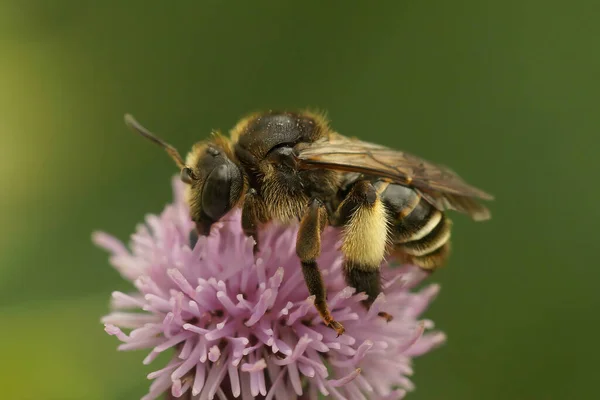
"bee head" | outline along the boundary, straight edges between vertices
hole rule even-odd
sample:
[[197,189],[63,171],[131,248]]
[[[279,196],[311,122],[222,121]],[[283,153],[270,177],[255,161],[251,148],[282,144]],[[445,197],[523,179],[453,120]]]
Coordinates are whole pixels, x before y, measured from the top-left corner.
[[243,176],[240,169],[228,156],[224,149],[215,142],[196,144],[187,157],[189,167],[183,167],[181,174],[181,179],[190,185],[187,196],[192,218],[196,223],[200,234],[209,234],[210,225],[220,219],[236,205],[242,194],[244,183]]
[[180,175],[181,180],[189,185],[186,196],[192,220],[196,223],[199,234],[209,234],[210,226],[221,218],[234,207],[240,198],[243,190],[244,182],[241,170],[228,156],[224,148],[223,140],[218,140],[196,144],[192,149],[185,162],[175,148],[157,137],[137,122],[131,115],[127,114],[125,118],[126,124],[143,136],[164,148],[181,170]]

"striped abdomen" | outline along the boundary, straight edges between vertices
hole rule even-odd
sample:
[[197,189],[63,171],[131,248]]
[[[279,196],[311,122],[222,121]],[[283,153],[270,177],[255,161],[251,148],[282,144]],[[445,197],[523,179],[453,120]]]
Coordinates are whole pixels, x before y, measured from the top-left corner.
[[380,186],[382,190],[380,194],[388,213],[392,227],[391,237],[393,245],[392,254],[401,260],[418,266],[424,269],[433,270],[444,264],[450,249],[451,222],[444,213],[437,209],[421,197],[419,193],[408,187],[396,184],[389,184],[381,182],[380,185],[387,185],[387,187]]

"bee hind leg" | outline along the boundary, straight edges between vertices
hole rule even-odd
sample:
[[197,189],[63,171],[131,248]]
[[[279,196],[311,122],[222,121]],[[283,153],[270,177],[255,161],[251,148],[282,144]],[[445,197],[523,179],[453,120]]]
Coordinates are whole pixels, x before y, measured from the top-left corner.
[[326,291],[323,279],[316,260],[320,254],[321,248],[321,234],[327,223],[328,217],[326,208],[322,202],[317,199],[312,199],[306,212],[301,221],[296,244],[296,252],[301,261],[302,269],[305,281],[310,295],[315,297],[314,304],[324,323],[337,332],[338,336],[344,333],[345,330],[342,324],[334,320],[331,314],[326,301]]
[[[384,206],[375,187],[368,181],[358,181],[344,200],[338,210],[338,218],[344,223],[342,251],[345,257],[343,270],[347,283],[356,289],[357,293],[363,292],[369,297],[362,302],[368,309],[381,292],[380,265],[384,258],[387,245],[388,233],[388,217]],[[392,315],[380,311],[379,315],[388,321],[392,320]]]

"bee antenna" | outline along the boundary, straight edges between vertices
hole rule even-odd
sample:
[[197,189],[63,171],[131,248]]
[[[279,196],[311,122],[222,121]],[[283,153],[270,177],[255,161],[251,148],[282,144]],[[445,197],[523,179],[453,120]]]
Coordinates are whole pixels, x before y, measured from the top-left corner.
[[163,148],[175,162],[180,169],[187,168],[181,156],[177,150],[172,146],[156,136],[143,126],[130,114],[125,114],[124,119],[126,125],[130,128],[138,133],[144,137],[150,140]]

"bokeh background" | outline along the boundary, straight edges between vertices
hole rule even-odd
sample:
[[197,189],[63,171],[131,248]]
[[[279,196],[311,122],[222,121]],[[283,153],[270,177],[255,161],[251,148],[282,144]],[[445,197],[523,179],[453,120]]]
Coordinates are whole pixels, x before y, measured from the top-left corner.
[[121,118],[126,111],[184,151],[215,128],[228,129],[245,113],[266,108],[316,107],[328,110],[336,130],[410,151],[453,167],[470,181],[496,195],[491,222],[477,224],[457,215],[455,219],[455,251],[449,266],[433,277],[444,288],[428,314],[449,335],[448,345],[416,362],[416,390],[409,399],[597,399],[600,270],[598,266],[600,85],[599,10],[597,1],[471,0],[396,1],[374,3],[250,1],[149,1],[1,0],[0,7],[0,366],[2,399],[136,399],[146,392],[149,368],[140,366],[144,353],[117,353],[117,340],[105,334],[98,318],[107,312],[110,291],[128,289],[108,263],[106,254],[91,245],[90,232],[102,228],[125,240],[146,213],[159,211],[171,198],[169,178],[176,172],[168,156],[126,129]]

